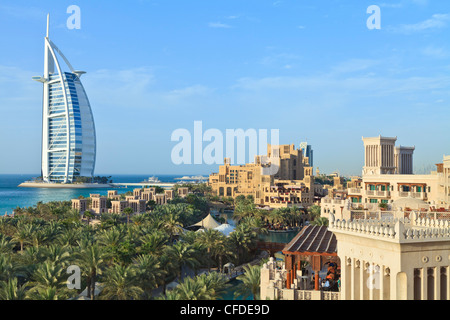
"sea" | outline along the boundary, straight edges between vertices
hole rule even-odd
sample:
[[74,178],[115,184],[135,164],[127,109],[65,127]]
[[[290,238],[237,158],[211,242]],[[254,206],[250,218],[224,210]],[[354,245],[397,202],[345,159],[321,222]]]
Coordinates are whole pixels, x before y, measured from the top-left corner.
[[[33,175],[11,174],[0,174],[0,215],[11,214],[16,207],[30,207],[35,205],[39,202],[47,203],[53,201],[67,201],[82,196],[87,197],[91,194],[107,195],[107,191],[113,188],[74,189],[64,189],[26,188],[18,187],[22,182],[29,181],[34,177],[40,176],[37,174]],[[174,183],[179,181],[175,178],[182,178],[185,175],[103,175],[110,176],[114,183],[138,183],[154,176],[158,178],[161,182]],[[130,186],[128,187],[114,188],[119,194],[131,191],[137,186]]]

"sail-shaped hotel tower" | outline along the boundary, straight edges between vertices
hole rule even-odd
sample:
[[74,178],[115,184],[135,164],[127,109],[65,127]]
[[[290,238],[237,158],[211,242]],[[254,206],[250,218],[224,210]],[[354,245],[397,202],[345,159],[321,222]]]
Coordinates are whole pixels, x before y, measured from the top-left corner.
[[[75,70],[63,54],[49,38],[49,19],[47,15],[47,32],[45,40],[44,76],[33,77],[33,80],[43,83],[43,112],[42,135],[42,177],[45,182],[54,183],[73,183],[77,177],[93,177],[96,159],[96,137],[94,121],[89,101],[80,79],[85,72]],[[58,57],[62,59],[70,70],[70,72],[62,70],[62,66]]]

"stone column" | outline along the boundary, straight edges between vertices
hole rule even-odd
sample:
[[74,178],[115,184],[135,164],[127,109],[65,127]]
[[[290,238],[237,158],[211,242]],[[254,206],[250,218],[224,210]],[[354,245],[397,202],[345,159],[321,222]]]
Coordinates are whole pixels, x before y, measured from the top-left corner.
[[427,272],[427,268],[425,267],[426,268],[421,268],[421,299],[423,300],[427,300],[428,297],[427,292],[427,279],[428,275]]
[[384,288],[385,266],[383,265],[382,264],[379,268],[379,280],[380,284],[379,293],[379,300],[384,300]]
[[[366,285],[368,285],[369,293],[369,300],[374,300],[374,294],[376,279],[374,278],[378,275],[375,274],[374,264],[372,263],[370,263],[368,267],[368,268],[370,272],[368,272],[368,280],[366,281]],[[375,279],[375,284],[374,282]]]
[[434,269],[434,300],[440,300],[441,292],[441,272],[440,267],[436,266]]
[[355,289],[356,285],[355,280],[355,274],[356,270],[355,261],[357,261],[353,258],[354,259],[351,259],[350,271],[351,271],[350,277],[351,289],[350,296],[350,300],[354,301],[356,299],[355,294]]
[[359,295],[359,300],[364,300],[365,282],[364,271],[364,261],[362,260],[360,260],[359,271],[360,272],[359,281],[360,290]]

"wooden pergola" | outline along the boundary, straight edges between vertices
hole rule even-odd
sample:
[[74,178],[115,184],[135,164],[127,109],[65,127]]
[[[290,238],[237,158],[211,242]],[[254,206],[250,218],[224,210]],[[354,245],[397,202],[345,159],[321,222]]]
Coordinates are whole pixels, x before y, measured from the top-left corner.
[[296,276],[296,271],[300,269],[300,265],[301,261],[308,261],[315,273],[315,290],[319,290],[319,272],[326,263],[333,262],[340,266],[340,260],[337,254],[337,243],[335,235],[325,226],[305,226],[294,239],[285,246],[282,252],[285,256],[285,268],[287,271],[287,281],[286,286],[289,290]]

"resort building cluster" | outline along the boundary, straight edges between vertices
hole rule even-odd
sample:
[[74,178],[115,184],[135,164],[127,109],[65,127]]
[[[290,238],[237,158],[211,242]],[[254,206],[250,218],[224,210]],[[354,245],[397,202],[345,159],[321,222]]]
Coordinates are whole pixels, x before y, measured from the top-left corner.
[[[118,194],[118,190],[108,190],[107,196],[102,196],[99,194],[90,194],[90,198],[80,199],[72,199],[72,208],[79,211],[82,214],[88,211],[94,214],[111,213],[118,214],[122,213],[127,208],[132,208],[134,213],[145,213],[148,201],[153,201],[158,205],[163,205],[174,198],[174,190],[164,190],[164,193],[156,193],[156,187],[149,187],[147,188],[135,188],[132,195],[126,195]],[[189,189],[186,187],[178,187],[177,192],[178,196],[184,198],[189,194]],[[108,208],[108,200],[110,200],[110,208]]]
[[[361,177],[353,177],[345,187],[344,179],[338,176],[334,177],[332,186],[326,188],[327,195],[320,200],[321,216],[328,219],[328,226],[305,226],[293,240],[283,248],[284,261],[277,261],[272,258],[261,269],[260,299],[305,300],[450,300],[450,156],[444,156],[443,162],[436,164],[436,170],[427,175],[413,175],[413,157],[414,147],[395,147],[396,138],[379,137],[364,138],[365,161]],[[330,265],[335,269],[336,273],[330,273]]]
[[412,168],[414,147],[395,147],[396,138],[379,137],[363,138],[365,154],[365,159],[361,177],[354,178],[348,183],[346,189],[341,185],[335,186],[334,193],[330,193],[322,199],[321,204],[322,216],[328,217],[329,213],[333,213],[341,219],[351,219],[355,217],[370,217],[374,215],[388,215],[391,211],[401,210],[405,211],[418,210],[422,212],[435,212],[438,216],[449,209],[450,199],[450,156],[444,156],[443,162],[436,164],[436,170],[428,174],[414,174]]
[[[240,195],[248,196],[252,195],[257,206],[275,208],[296,206],[306,208],[313,204],[315,186],[312,165],[312,153],[311,146],[303,143],[301,148],[296,149],[294,145],[283,145],[275,146],[268,144],[267,156],[256,155],[254,163],[250,163],[242,165],[232,165],[230,158],[225,158],[224,165],[219,166],[219,172],[211,174],[209,178],[209,184],[212,188],[212,192],[218,196],[235,198]],[[268,166],[265,158],[274,158],[275,156],[279,159],[279,167],[277,172],[273,174],[266,174],[264,169]]]

